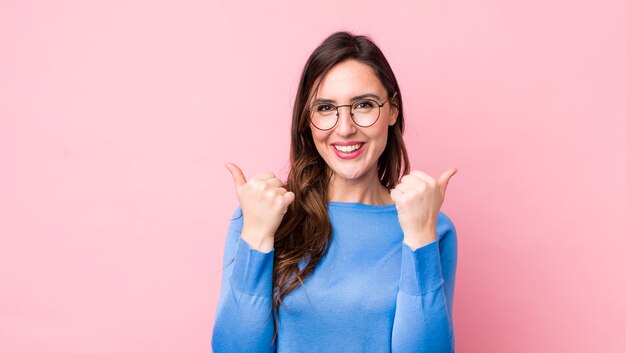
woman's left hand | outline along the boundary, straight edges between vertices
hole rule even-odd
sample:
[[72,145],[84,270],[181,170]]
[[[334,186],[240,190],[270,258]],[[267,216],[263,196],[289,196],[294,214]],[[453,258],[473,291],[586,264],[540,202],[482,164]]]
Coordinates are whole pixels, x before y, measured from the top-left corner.
[[439,212],[444,199],[448,183],[451,177],[457,172],[457,168],[450,168],[440,175],[439,180],[436,180],[424,172],[415,170],[402,177],[399,184],[393,189],[391,189],[390,195],[396,205],[399,222],[404,234],[404,241],[410,248],[415,249],[436,240],[436,225]]

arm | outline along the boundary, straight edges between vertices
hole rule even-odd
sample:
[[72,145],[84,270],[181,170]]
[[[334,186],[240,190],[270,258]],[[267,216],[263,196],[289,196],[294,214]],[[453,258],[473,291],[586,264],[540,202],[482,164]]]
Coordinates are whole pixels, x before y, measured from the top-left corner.
[[266,253],[251,248],[247,242],[240,237],[243,223],[242,209],[238,207],[235,211],[229,227],[224,252],[221,288],[212,335],[212,349],[214,353],[231,352],[254,352],[271,353],[275,352],[275,345],[270,345],[274,333],[273,316],[271,311],[273,264],[274,248]]
[[395,315],[392,332],[392,353],[426,352],[437,353],[449,353],[454,351],[454,335],[452,319],[452,308],[457,258],[457,243],[456,230],[451,220],[440,211],[437,223],[437,240],[418,248],[413,251],[406,243],[402,242],[402,256],[401,271]]

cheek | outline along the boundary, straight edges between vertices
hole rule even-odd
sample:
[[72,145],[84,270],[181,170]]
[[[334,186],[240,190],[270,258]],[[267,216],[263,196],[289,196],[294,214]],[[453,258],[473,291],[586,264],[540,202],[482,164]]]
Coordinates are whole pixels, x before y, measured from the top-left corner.
[[372,139],[376,141],[380,148],[380,145],[385,146],[388,138],[388,133],[387,129],[376,132],[376,135],[372,136]]
[[312,136],[315,143],[315,144],[320,146],[326,143],[328,138],[327,134],[322,133],[317,131],[312,130]]
[[386,129],[385,131],[381,132],[377,135],[372,137],[376,142],[375,154],[380,155],[384,150],[387,144],[388,140],[388,137]]
[[320,156],[324,156],[327,152],[326,151],[326,143],[325,136],[318,134],[313,133],[315,134],[312,135],[315,148]]

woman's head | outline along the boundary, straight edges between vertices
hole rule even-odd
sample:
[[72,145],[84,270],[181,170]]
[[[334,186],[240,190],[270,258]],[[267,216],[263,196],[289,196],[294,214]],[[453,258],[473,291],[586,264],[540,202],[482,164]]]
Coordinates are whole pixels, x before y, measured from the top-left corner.
[[396,97],[389,95],[370,66],[353,59],[348,59],[334,65],[316,87],[318,92],[310,98],[308,118],[310,133],[318,152],[333,173],[345,180],[363,179],[368,182],[378,180],[377,171],[377,162],[387,144],[388,132],[396,122],[398,114],[397,108],[388,102]]
[[[402,173],[402,163],[408,164],[408,158],[402,137],[404,122],[401,92],[390,65],[379,48],[367,36],[353,35],[348,32],[336,32],[323,41],[312,53],[305,65],[297,92],[292,119],[291,140],[291,151],[292,165],[302,163],[302,159],[313,159],[304,164],[324,162],[329,168],[328,174],[337,173],[348,179],[358,178],[368,173],[377,173],[382,184],[389,188],[394,187]],[[351,98],[368,93],[373,93],[379,97],[367,97],[379,103],[383,103],[378,120],[373,125],[366,127],[359,126],[350,119],[349,107],[338,108],[338,123],[330,130],[320,130],[311,123],[311,113],[307,110],[321,99],[336,106],[355,103]],[[352,141],[364,142],[360,156],[352,159],[344,159],[345,155],[335,152],[335,142],[344,143]],[[329,106],[322,106],[323,110],[328,110]]]
[[[369,177],[375,172],[380,183],[389,189],[395,187],[401,178],[410,168],[407,152],[402,137],[404,124],[401,93],[394,75],[387,61],[378,47],[366,36],[356,36],[346,32],[336,32],[323,41],[313,52],[304,66],[293,110],[291,136],[290,167],[286,188],[295,194],[295,200],[290,205],[274,237],[274,263],[272,309],[277,334],[279,307],[284,306],[283,298],[300,285],[310,276],[321,259],[325,255],[332,240],[332,228],[328,215],[328,185],[334,172],[351,179]],[[340,107],[338,123],[329,130],[318,130],[312,123],[308,110],[318,98],[333,100],[336,106],[353,103],[352,98],[367,93],[373,93],[378,97],[369,97],[381,104],[380,115],[374,124],[367,127],[355,126],[356,122],[349,120],[348,107]],[[333,143],[351,141],[364,142],[363,151],[359,157],[349,160],[341,159],[334,151]],[[366,125],[370,119],[354,119]],[[317,124],[326,127],[331,125]]]

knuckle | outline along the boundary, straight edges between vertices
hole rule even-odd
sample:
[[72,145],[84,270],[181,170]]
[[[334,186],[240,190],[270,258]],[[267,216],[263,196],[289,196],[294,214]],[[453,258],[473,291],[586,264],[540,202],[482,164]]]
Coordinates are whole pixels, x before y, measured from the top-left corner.
[[420,194],[419,190],[414,188],[410,189],[412,190],[408,190],[405,194],[407,195],[407,197],[413,198]]
[[272,189],[267,189],[263,191],[265,192],[266,197],[271,198],[276,198],[276,191]]

